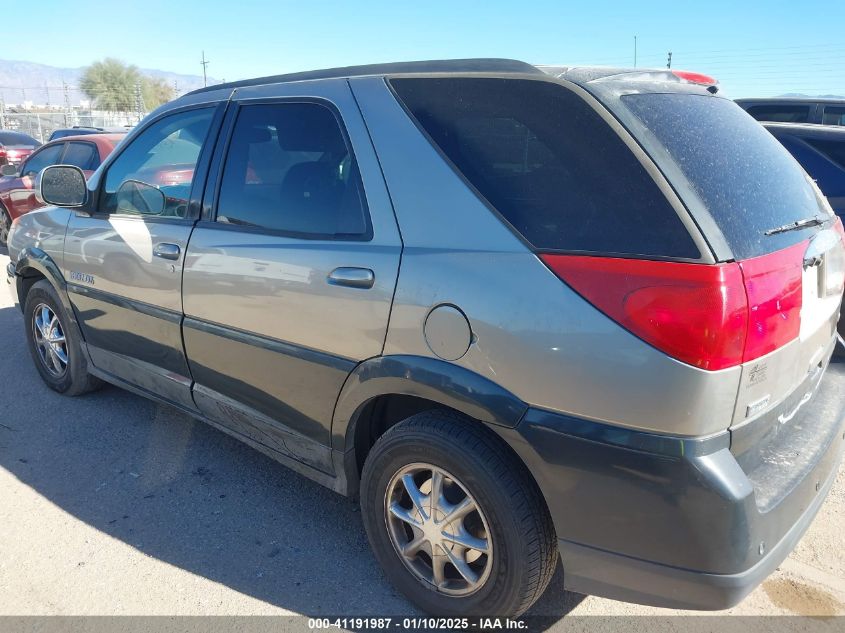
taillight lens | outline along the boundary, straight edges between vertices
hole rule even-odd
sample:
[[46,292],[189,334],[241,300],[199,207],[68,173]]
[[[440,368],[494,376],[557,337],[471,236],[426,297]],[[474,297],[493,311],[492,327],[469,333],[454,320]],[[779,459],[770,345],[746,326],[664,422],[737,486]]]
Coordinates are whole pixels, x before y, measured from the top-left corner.
[[681,79],[689,82],[704,85],[718,85],[718,81],[713,77],[700,73],[690,71],[676,70],[672,70],[672,74]]
[[672,357],[702,369],[715,370],[732,367],[767,354],[797,337],[799,333],[802,298],[802,264],[807,241],[787,249],[741,262],[715,265],[552,254],[541,254],[541,259],[555,274],[598,309],[640,338]]
[[808,246],[807,240],[793,246],[773,253],[743,261],[739,264],[742,270],[749,304],[749,326],[743,361],[749,361],[771,352],[797,337],[800,330],[800,315],[802,304],[802,282],[803,258]]
[[545,254],[540,257],[551,270],[593,305],[640,338],[673,357],[703,369],[716,370],[742,363],[748,317],[747,302],[740,268],[736,263],[713,265],[597,257]]

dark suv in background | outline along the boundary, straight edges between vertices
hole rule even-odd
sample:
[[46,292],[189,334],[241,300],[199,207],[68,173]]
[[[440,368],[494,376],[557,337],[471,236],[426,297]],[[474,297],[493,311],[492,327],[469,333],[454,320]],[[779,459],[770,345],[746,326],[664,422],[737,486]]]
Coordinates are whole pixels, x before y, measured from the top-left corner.
[[803,98],[784,97],[780,98],[752,98],[735,100],[738,105],[743,108],[754,118],[760,121],[791,123],[803,123],[845,126],[845,99]]

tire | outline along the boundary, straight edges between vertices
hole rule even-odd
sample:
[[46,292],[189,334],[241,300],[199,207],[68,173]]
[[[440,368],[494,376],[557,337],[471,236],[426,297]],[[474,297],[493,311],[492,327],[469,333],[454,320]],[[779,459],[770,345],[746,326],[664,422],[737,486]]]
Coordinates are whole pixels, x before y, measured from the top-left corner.
[[28,346],[36,367],[45,383],[53,390],[68,396],[77,396],[98,388],[102,385],[101,381],[88,373],[86,361],[81,348],[77,329],[70,321],[54,288],[48,281],[42,280],[35,283],[26,295],[24,303],[24,316]]
[[12,222],[8,213],[4,207],[0,203],[0,247],[7,248],[8,236]]
[[[388,578],[413,603],[427,613],[445,616],[490,616],[515,617],[526,611],[543,593],[551,579],[557,563],[556,539],[550,515],[540,492],[526,468],[492,431],[451,411],[429,411],[412,416],[388,430],[376,443],[366,459],[361,482],[362,516],[372,550]],[[478,509],[453,522],[442,522],[433,530],[431,518],[418,510],[442,519],[459,505],[473,506]],[[433,470],[440,472],[441,501],[432,512],[431,491],[436,484]],[[438,561],[447,561],[437,579],[431,550],[439,553]],[[479,549],[456,547],[452,539],[456,535]],[[415,507],[408,492],[415,487],[423,495]],[[474,585],[460,571],[454,560],[476,580]],[[401,547],[412,553],[408,558],[398,552]],[[411,527],[408,519],[423,527]],[[450,556],[442,546],[453,548]]]

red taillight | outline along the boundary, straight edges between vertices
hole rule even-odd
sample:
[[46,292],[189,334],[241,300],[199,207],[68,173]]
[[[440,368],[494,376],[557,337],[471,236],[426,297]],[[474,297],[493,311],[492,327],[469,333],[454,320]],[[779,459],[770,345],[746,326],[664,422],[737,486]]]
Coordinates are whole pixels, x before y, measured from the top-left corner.
[[714,265],[550,254],[539,255],[544,263],[559,277],[598,309],[640,338],[672,357],[703,369],[716,370],[738,365],[775,350],[798,336],[802,298],[802,264],[807,241],[787,249],[741,262]]
[[672,74],[679,78],[689,82],[708,86],[717,85],[718,81],[714,78],[703,74],[689,71],[677,70],[672,70]]
[[740,262],[745,284],[749,307],[749,326],[743,361],[749,361],[771,352],[797,337],[800,330],[800,313],[802,305],[802,282],[803,258],[808,246],[807,240],[794,246],[769,254]]
[[700,368],[716,370],[742,363],[747,324],[747,305],[741,270],[737,264],[710,265],[610,258],[545,254],[540,256],[546,265],[577,292],[600,310],[642,339],[673,357]]

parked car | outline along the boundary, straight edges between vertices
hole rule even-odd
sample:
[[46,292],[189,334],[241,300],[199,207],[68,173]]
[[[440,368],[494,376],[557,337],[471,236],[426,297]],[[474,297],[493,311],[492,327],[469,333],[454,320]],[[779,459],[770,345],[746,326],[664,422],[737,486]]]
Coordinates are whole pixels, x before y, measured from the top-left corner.
[[74,165],[82,170],[86,177],[90,176],[124,136],[111,134],[98,134],[81,137],[65,137],[58,141],[49,142],[30,155],[18,169],[7,165],[3,167],[3,176],[0,180],[0,246],[6,245],[9,228],[16,218],[44,205],[36,199],[35,184],[36,177],[45,166],[60,164]]
[[54,130],[49,137],[49,141],[51,141],[70,136],[74,136],[98,134],[108,133],[109,134],[125,134],[129,131],[130,127],[112,127],[108,128],[84,126],[74,126],[69,128],[62,128]]
[[778,123],[765,123],[764,127],[780,141],[816,182],[829,201],[835,213],[840,217],[845,216],[845,127]]
[[[778,139],[814,180],[831,205],[835,214],[841,218],[845,217],[845,127],[804,124],[774,123],[765,123],[764,127]],[[842,315],[837,328],[841,336],[845,337],[845,315]],[[838,349],[839,355],[845,355],[845,350]]]
[[0,130],[0,165],[10,164],[17,165],[22,162],[36,149],[42,144],[40,142],[28,135],[22,133],[6,130]]
[[[844,397],[825,379],[845,277],[842,225],[806,174],[775,139],[700,74],[599,68],[540,68],[510,60],[464,60],[355,67],[241,81],[194,91],[158,109],[140,124],[87,182],[77,167],[49,166],[40,175],[40,196],[54,206],[17,219],[10,235],[8,281],[23,310],[28,346],[42,379],[53,390],[73,397],[110,382],[202,419],[339,493],[359,497],[368,539],[388,578],[422,610],[440,614],[520,615],[544,592],[560,557],[565,586],[574,591],[666,607],[721,610],[738,602],[784,560],[810,524],[836,476],[842,454]],[[151,183],[164,169],[188,175],[184,181]]]
[[736,103],[746,110],[751,116],[760,121],[792,123],[802,123],[845,126],[845,99],[825,99],[783,97],[779,98],[759,98],[737,99]]

